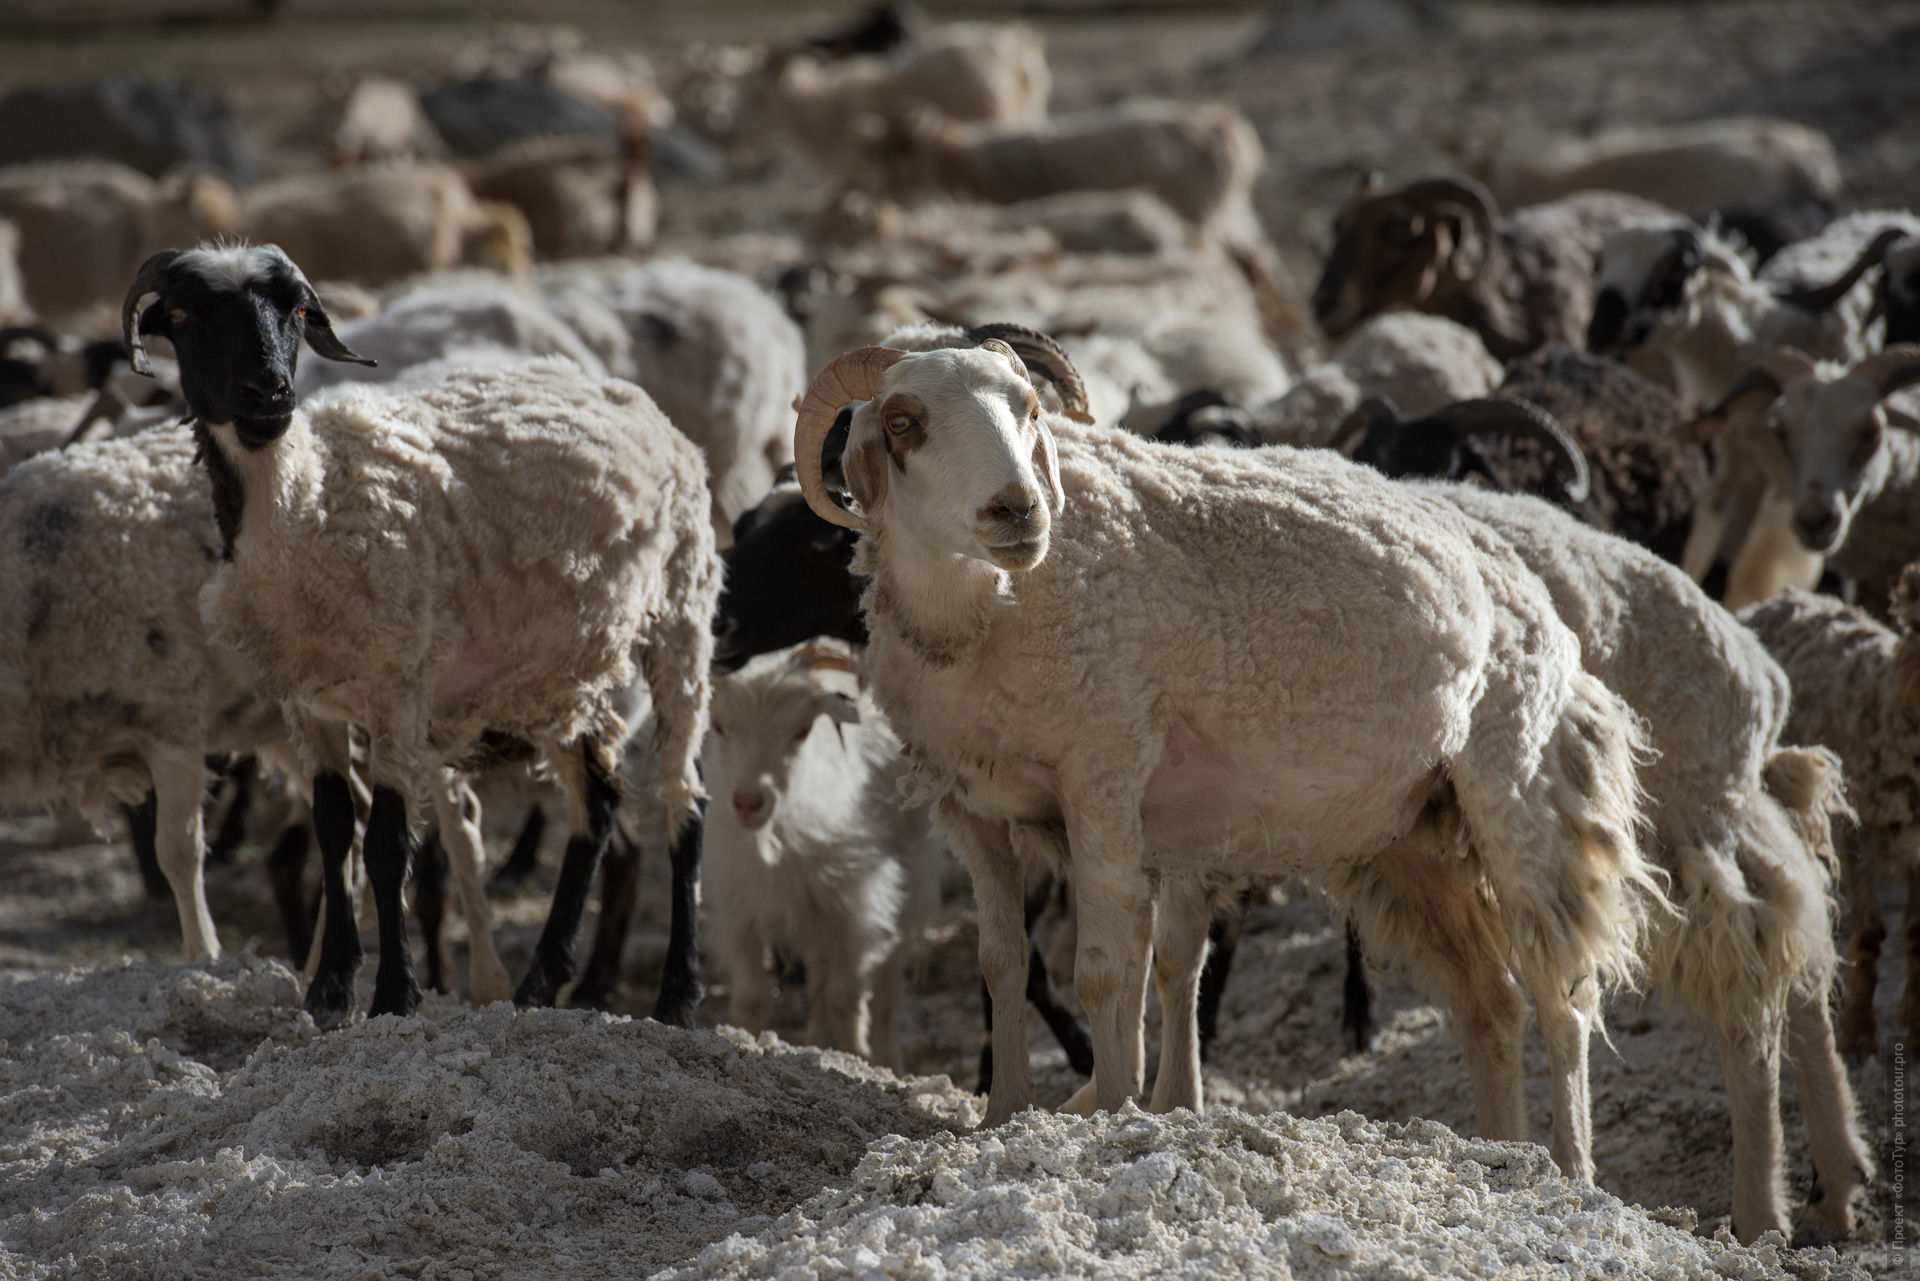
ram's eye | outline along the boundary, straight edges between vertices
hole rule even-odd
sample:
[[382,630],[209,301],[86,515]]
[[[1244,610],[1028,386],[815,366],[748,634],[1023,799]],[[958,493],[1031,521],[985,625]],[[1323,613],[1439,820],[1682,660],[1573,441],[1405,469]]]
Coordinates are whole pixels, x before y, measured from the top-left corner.
[[179,308],[174,308],[169,310],[168,315],[169,322],[174,325],[184,324],[188,319],[188,314],[186,310]]
[[886,421],[886,430],[890,433],[896,435],[902,435],[912,430],[916,424],[913,419],[903,416],[895,416]]
[[294,315],[301,318],[305,318],[308,314],[308,305],[303,302],[294,307]]
[[810,726],[797,731],[792,737],[792,743],[797,746],[802,743],[808,738],[812,728]]
[[719,722],[711,722],[710,727],[713,734],[718,738],[726,738],[726,730]]

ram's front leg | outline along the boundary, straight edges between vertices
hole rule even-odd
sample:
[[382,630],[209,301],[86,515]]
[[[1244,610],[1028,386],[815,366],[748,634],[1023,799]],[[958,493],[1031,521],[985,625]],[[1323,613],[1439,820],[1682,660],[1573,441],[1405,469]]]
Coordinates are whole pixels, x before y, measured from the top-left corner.
[[603,762],[599,746],[585,737],[564,747],[549,748],[548,761],[568,796],[570,834],[549,914],[526,973],[513,999],[522,1006],[552,1006],[561,988],[575,976],[573,949],[595,873],[608,845],[620,794],[614,776]]
[[1003,1124],[1017,1112],[1034,1106],[1034,1090],[1027,1046],[1026,1007],[1028,941],[1024,905],[1024,875],[1005,823],[982,820],[948,800],[940,804],[940,821],[949,831],[952,846],[970,872],[976,902],[981,972],[989,993],[993,1075],[983,1125]]
[[1095,1060],[1094,1086],[1096,1107],[1111,1112],[1140,1094],[1144,1078],[1144,1047],[1141,1022],[1154,920],[1153,890],[1144,871],[1146,851],[1136,800],[1117,788],[1093,792],[1066,816],[1071,854],[1078,943],[1075,966],[1075,988],[1089,1017]]

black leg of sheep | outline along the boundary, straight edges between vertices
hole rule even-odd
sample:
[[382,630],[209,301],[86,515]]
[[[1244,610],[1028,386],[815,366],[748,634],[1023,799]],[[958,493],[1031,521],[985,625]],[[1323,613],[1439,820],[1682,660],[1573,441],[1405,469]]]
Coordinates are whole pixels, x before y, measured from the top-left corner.
[[450,863],[437,829],[430,829],[414,851],[414,911],[422,931],[427,970],[426,987],[440,994],[449,993],[452,968],[450,945],[445,929],[446,911],[449,897]]
[[418,1006],[420,990],[416,982],[407,932],[403,893],[407,872],[414,859],[414,843],[408,830],[405,801],[397,790],[382,783],[375,786],[363,844],[363,857],[379,920],[380,949],[373,1002],[368,1017],[390,1014],[411,1015]]
[[128,828],[130,841],[148,898],[171,899],[171,887],[159,865],[156,852],[157,800],[155,793],[150,789],[138,806],[121,805],[121,811]]
[[620,984],[622,960],[637,896],[641,855],[640,849],[623,824],[615,822],[601,876],[601,911],[589,962],[569,1001],[574,1006],[602,1006]]
[[669,942],[658,999],[652,1016],[661,1023],[692,1028],[703,991],[700,980],[697,935],[697,897],[705,811],[703,800],[676,838],[671,850],[672,902]]
[[593,745],[583,742],[580,746],[583,769],[587,830],[570,834],[550,911],[526,974],[515,994],[515,1003],[522,1006],[554,1006],[560,991],[574,976],[573,949],[593,879],[610,840],[620,793],[612,776],[597,758]]
[[314,778],[312,806],[314,833],[322,855],[325,904],[321,957],[307,993],[305,1008],[322,1028],[344,1020],[351,1000],[354,976],[363,958],[361,945],[346,884],[345,872],[354,837],[355,819],[352,793],[345,776],[329,769]]
[[268,857],[268,876],[275,902],[281,916],[288,942],[290,958],[296,968],[304,965],[310,949],[315,921],[314,905],[305,900],[304,877],[310,839],[309,829],[305,823],[294,823],[282,831]]

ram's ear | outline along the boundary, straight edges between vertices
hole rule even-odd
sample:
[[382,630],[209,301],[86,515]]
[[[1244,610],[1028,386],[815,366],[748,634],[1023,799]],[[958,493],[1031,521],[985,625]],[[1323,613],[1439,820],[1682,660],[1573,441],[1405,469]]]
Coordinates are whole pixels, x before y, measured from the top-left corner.
[[1033,453],[1033,464],[1037,473],[1045,485],[1050,496],[1051,513],[1057,517],[1064,509],[1065,497],[1060,477],[1056,443],[1043,417],[1036,422],[1037,437]]

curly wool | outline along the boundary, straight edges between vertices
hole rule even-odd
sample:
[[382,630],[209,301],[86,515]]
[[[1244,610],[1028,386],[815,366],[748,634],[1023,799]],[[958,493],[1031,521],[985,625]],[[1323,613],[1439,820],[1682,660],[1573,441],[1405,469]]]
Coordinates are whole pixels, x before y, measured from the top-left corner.
[[[431,767],[461,760],[489,730],[547,744],[617,731],[616,701],[632,677],[636,645],[654,691],[657,714],[699,740],[705,721],[705,616],[662,642],[659,628],[718,592],[703,461],[640,389],[622,381],[590,379],[565,360],[545,359],[507,370],[469,370],[398,396],[363,387],[339,388],[297,412],[285,438],[269,450],[233,450],[248,498],[233,556],[205,592],[204,608],[218,635],[248,656],[279,695],[309,714],[366,726],[377,748],[376,773],[419,789]],[[699,794],[690,752],[662,771],[676,824]]]
[[137,804],[150,785],[146,762],[157,752],[197,763],[205,753],[253,745],[260,722],[278,721],[236,656],[210,646],[196,603],[217,558],[218,540],[205,479],[194,464],[194,441],[186,429],[170,426],[31,458],[0,477],[0,619],[0,805],[34,805],[60,800],[91,811],[115,799]]
[[934,790],[972,812],[1053,828],[1062,821],[1054,789],[1138,797],[1150,870],[1172,850],[1186,867],[1235,875],[1312,875],[1366,857],[1407,833],[1440,779],[1448,780],[1506,897],[1501,905],[1516,951],[1534,974],[1634,976],[1644,904],[1660,894],[1639,858],[1632,756],[1640,745],[1632,715],[1579,667],[1579,651],[1540,584],[1507,546],[1435,494],[1391,482],[1323,451],[1191,452],[1051,418],[1065,502],[1041,564],[976,593],[973,626],[930,637],[898,599],[897,548],[886,538],[863,540],[855,569],[874,578],[864,602],[873,636],[868,673],[892,724]]

